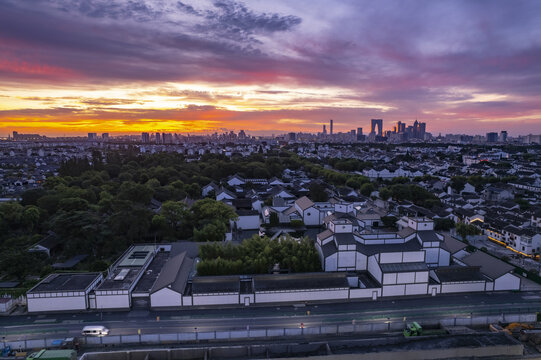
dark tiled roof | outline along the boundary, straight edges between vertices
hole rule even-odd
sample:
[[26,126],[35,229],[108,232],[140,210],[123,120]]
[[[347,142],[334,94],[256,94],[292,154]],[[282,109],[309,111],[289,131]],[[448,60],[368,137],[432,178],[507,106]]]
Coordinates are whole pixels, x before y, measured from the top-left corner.
[[427,271],[428,269],[426,263],[422,262],[410,262],[408,263],[394,263],[380,264],[380,267],[383,273],[405,272],[416,271]]
[[514,268],[513,266],[506,263],[482,251],[477,251],[461,259],[461,261],[470,266],[479,266],[482,273],[494,280],[507,273],[511,272]]
[[442,282],[459,282],[478,281],[482,281],[487,280],[480,271],[480,267],[476,266],[451,266],[449,267],[441,267],[436,269],[435,272],[438,278]]
[[254,276],[254,285],[255,291],[270,291],[303,289],[301,290],[334,288],[349,288],[348,282],[345,273],[304,273],[300,274],[287,274],[265,275],[258,275]]

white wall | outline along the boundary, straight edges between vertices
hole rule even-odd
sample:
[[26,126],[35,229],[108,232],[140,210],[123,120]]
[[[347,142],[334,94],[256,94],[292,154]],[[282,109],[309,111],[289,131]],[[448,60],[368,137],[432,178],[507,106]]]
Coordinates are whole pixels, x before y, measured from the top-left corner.
[[192,306],[192,297],[190,296],[183,296],[182,299],[182,305],[185,306]]
[[319,210],[314,207],[307,208],[309,209],[304,210],[303,219],[305,225],[320,225],[320,217]]
[[403,255],[403,261],[401,262],[424,262],[425,256],[424,251],[413,251],[409,252],[404,252]]
[[202,305],[210,305],[233,304],[239,304],[239,294],[233,294],[231,295],[198,295],[200,296],[193,295],[193,306]]
[[448,293],[469,292],[484,291],[485,287],[485,282],[476,282],[474,283],[469,283],[451,284],[447,284],[443,283],[441,286],[441,292],[444,293]]
[[130,297],[128,294],[116,295],[102,295],[96,294],[96,305],[97,309],[126,309],[130,308]]
[[367,270],[367,259],[366,255],[359,253],[357,253],[356,260],[356,270]]
[[402,261],[402,252],[394,252],[390,253],[381,253],[380,258],[380,264],[393,263],[401,263]]
[[351,299],[364,298],[372,298],[373,296],[373,292],[376,291],[377,293],[377,297],[381,297],[381,288],[372,288],[360,289],[354,288],[356,289],[350,289],[350,297]]
[[415,279],[415,273],[413,272],[405,272],[403,273],[398,273],[397,276],[397,284],[411,284],[416,282]]
[[178,307],[182,305],[182,295],[166,287],[150,295],[150,305],[152,308],[157,307]]
[[354,251],[341,251],[339,252],[338,253],[338,267],[341,268],[355,268],[356,264],[355,259],[356,252]]
[[426,283],[422,284],[414,284],[406,285],[406,295],[418,295],[427,294],[428,292],[428,285],[429,284]]
[[368,258],[368,270],[371,275],[379,282],[381,283],[382,281],[382,273],[376,258],[375,256],[372,256]]
[[508,273],[495,280],[494,285],[494,289],[495,291],[504,290],[519,290],[520,288],[520,279],[519,277],[509,273]]
[[439,262],[439,248],[424,248],[426,255],[426,257],[425,262],[428,264],[438,264]]
[[449,266],[450,264],[450,254],[449,252],[442,249],[440,249],[439,260],[438,266],[442,267],[443,266]]
[[427,283],[429,278],[429,274],[428,271],[420,271],[415,273],[415,283]]
[[337,271],[337,257],[338,253],[335,253],[325,259],[325,271],[328,272]]
[[383,274],[383,280],[382,284],[385,285],[392,285],[397,283],[397,273],[387,273]]
[[405,295],[405,285],[384,285],[383,288],[382,296],[401,296]]
[[308,301],[342,299],[347,300],[349,295],[349,289],[338,289],[336,290],[327,290],[305,291],[280,292],[264,293],[256,292],[255,297],[255,302],[258,303],[285,302]]
[[71,297],[59,297],[37,298],[28,298],[27,300],[28,312],[60,311],[81,310],[87,310],[86,300],[86,296],[73,296]]

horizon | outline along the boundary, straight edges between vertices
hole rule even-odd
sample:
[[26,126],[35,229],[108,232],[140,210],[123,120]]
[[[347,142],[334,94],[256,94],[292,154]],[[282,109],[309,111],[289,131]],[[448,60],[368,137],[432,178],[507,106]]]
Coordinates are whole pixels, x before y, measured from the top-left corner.
[[541,2],[531,0],[478,2],[465,1],[396,1],[384,3],[372,0],[328,2],[320,1],[197,1],[139,0],[135,1],[7,0],[0,4],[0,133],[38,133],[49,136],[82,136],[94,132],[115,135],[154,132],[205,134],[244,130],[257,137],[294,132],[317,133],[333,118],[336,132],[345,132],[362,126],[364,134],[369,132],[371,118],[383,118],[385,130],[390,130],[398,120],[410,124],[417,120],[427,123],[429,133],[480,135],[505,130],[512,136],[541,133],[541,9]]

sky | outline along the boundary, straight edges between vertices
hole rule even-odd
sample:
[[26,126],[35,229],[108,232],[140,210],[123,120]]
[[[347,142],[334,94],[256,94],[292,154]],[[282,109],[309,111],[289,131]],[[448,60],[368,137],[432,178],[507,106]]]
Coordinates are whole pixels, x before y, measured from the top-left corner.
[[267,135],[293,131],[317,132],[333,118],[336,132],[362,127],[368,133],[371,118],[383,118],[385,129],[391,129],[398,120],[409,124],[416,120],[426,122],[428,132],[477,134],[505,130],[511,135],[541,133],[541,1],[535,0],[425,0],[404,1],[394,0],[252,0],[246,1],[210,0],[0,0],[0,135],[6,136],[12,130],[56,136],[108,132],[112,134],[133,134],[145,131],[204,133],[245,130],[248,134]]

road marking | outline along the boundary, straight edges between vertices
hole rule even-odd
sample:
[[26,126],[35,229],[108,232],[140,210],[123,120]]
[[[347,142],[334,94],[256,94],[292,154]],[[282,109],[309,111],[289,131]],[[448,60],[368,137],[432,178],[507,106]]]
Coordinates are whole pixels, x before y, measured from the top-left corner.
[[532,296],[522,296],[523,299],[528,300],[541,299],[541,296],[537,295],[533,296],[535,295],[530,295]]
[[34,321],[35,325],[37,322],[37,324],[42,323],[51,323],[56,322],[56,319],[39,319]]

